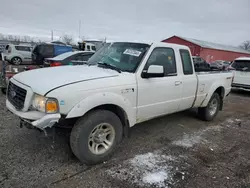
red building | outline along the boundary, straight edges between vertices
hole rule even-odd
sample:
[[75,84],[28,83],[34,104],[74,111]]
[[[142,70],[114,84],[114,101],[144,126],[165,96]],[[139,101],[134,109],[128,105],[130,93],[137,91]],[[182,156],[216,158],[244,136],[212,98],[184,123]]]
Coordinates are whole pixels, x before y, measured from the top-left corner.
[[201,57],[208,62],[212,62],[216,60],[219,60],[232,61],[237,58],[242,56],[246,57],[250,57],[250,52],[239,48],[237,47],[219,44],[204,41],[193,39],[186,38],[177,36],[174,36],[169,38],[162,41],[163,42],[179,44],[188,46],[191,50],[192,56],[199,56]]

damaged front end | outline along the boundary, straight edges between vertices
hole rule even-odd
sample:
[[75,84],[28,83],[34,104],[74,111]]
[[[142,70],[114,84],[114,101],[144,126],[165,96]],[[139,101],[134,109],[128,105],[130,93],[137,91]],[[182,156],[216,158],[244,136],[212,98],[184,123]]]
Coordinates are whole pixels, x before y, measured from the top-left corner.
[[20,122],[20,127],[22,127],[24,126],[28,128],[36,128],[40,130],[45,132],[46,135],[46,128],[51,128],[60,120],[61,116],[61,114],[60,113],[50,114],[46,114],[41,112],[35,111],[29,111],[25,112],[16,110],[12,104],[7,100],[6,101],[6,106],[9,111],[16,115],[21,119]]

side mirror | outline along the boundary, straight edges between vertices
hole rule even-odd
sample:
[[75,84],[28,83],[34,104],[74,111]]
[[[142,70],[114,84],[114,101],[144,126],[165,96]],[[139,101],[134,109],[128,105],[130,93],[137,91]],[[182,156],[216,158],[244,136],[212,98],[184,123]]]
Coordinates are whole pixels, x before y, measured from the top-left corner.
[[150,65],[148,68],[148,70],[145,70],[143,71],[141,76],[143,77],[141,78],[145,78],[158,77],[164,77],[164,67],[160,65]]

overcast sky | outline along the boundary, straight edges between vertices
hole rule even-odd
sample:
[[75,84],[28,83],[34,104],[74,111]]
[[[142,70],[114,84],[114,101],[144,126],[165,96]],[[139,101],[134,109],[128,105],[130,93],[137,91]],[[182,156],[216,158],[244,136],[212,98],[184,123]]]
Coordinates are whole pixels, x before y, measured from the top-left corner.
[[227,44],[237,45],[245,40],[250,40],[250,0],[2,0],[0,4],[1,9],[0,14],[0,33],[8,34],[27,35],[43,37],[49,37],[52,29],[57,37],[67,33],[77,38],[79,34],[79,20],[81,20],[81,36],[88,38],[102,38],[106,37],[110,40],[153,41],[159,41],[174,35],[198,39]]

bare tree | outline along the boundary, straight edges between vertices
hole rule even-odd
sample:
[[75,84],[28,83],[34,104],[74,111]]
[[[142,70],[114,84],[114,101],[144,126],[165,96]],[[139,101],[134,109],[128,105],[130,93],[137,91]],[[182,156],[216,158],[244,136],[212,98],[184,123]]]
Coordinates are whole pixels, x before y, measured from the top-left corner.
[[12,39],[16,42],[20,42],[20,36],[14,36],[14,39]]
[[60,38],[62,38],[62,42],[63,42],[69,45],[72,44],[73,40],[72,36],[68,35],[64,35]]
[[8,35],[8,39],[9,41],[13,41],[14,40],[14,36],[12,35]]
[[250,52],[250,40],[248,41],[246,41],[241,44],[240,47],[241,48],[245,50],[249,50]]
[[4,40],[4,35],[0,33],[0,40]]
[[22,37],[23,39],[22,38],[23,42],[30,42],[31,41],[31,37],[29,36],[24,36]]

